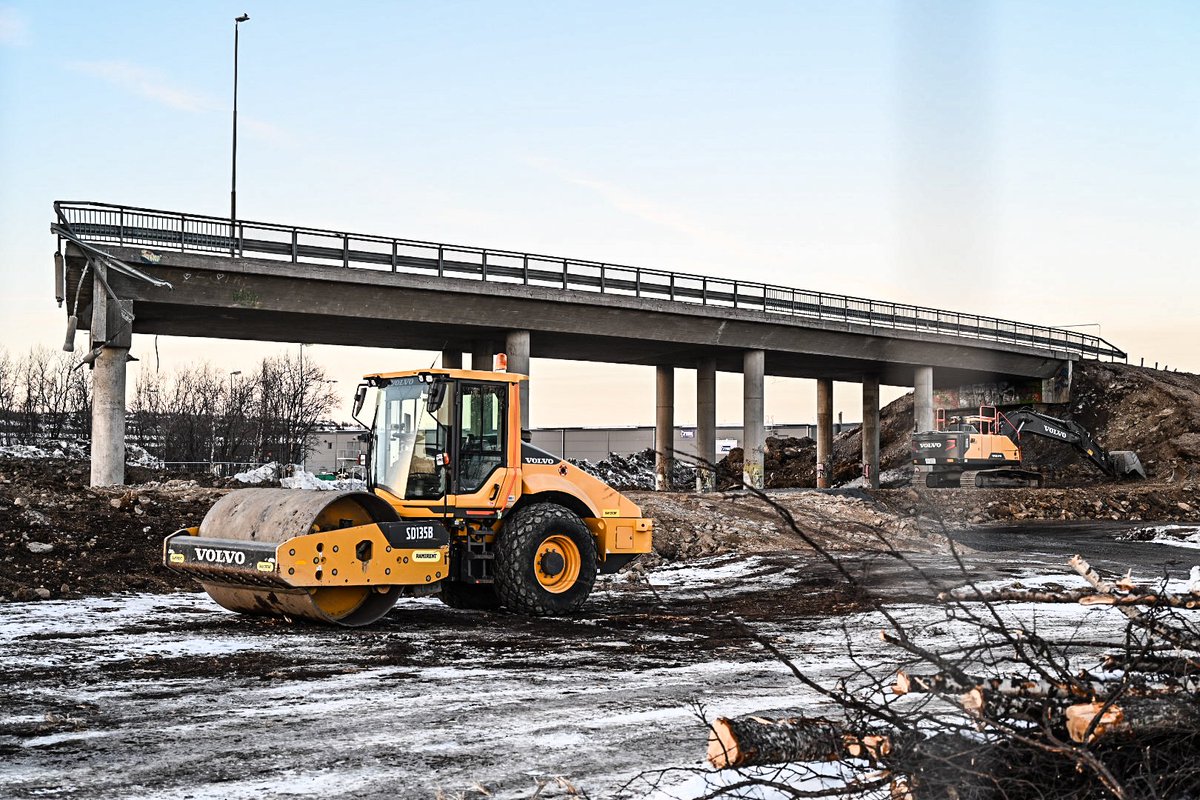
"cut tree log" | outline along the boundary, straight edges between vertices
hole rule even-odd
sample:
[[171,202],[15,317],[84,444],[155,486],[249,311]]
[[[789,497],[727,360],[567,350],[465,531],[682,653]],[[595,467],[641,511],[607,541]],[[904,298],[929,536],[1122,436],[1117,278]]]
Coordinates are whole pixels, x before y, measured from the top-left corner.
[[[1164,624],[1160,619],[1139,612],[1135,607],[1116,605],[1117,609],[1134,623],[1144,628],[1153,634],[1170,643],[1187,650],[1200,650],[1200,638],[1183,629]],[[1115,585],[1103,579],[1082,556],[1076,554],[1071,557],[1067,563],[1099,592],[1103,594],[1111,594],[1116,589]]]
[[1168,735],[1181,733],[1195,735],[1200,731],[1200,696],[1181,694],[1124,699],[1106,706],[1099,702],[1070,705],[1065,712],[1068,733],[1074,741],[1081,743],[1114,736],[1137,736],[1147,734]]
[[734,718],[719,717],[710,726],[707,759],[717,769],[791,762],[829,761],[844,758],[860,758],[876,762],[891,751],[891,742],[888,736],[853,734],[840,725],[825,719],[796,717],[773,719],[756,716],[745,716]]

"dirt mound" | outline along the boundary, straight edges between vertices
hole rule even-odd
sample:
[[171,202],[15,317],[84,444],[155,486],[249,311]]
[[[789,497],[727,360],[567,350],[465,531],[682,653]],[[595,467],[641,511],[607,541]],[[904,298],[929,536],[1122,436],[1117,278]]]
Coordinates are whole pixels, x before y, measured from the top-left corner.
[[[767,437],[764,459],[764,477],[766,488],[815,488],[816,441],[808,437]],[[740,486],[743,474],[744,452],[742,448],[732,448],[725,458],[721,459],[716,466],[716,485],[719,490],[726,490]]]
[[[909,393],[888,404],[880,411],[880,468],[881,474],[890,470],[900,470],[911,465],[911,435],[913,428],[913,394]],[[862,476],[862,437],[859,428],[836,436],[833,443],[834,461],[832,477],[835,485],[853,480]]]
[[[1047,405],[1046,410],[1051,415],[1074,420],[1092,432],[1099,444],[1107,450],[1131,450],[1137,453],[1151,478],[1169,481],[1200,477],[1200,375],[1162,371],[1121,364],[1083,361],[1075,363],[1070,404]],[[1095,480],[1099,473],[1071,449],[1034,437],[1028,437],[1021,442],[1027,463],[1045,470],[1064,481]]]
[[180,527],[197,525],[224,489],[203,486],[198,479],[164,479],[162,472],[129,468],[128,479],[140,485],[107,489],[88,489],[89,465],[86,461],[51,459],[0,459],[0,564],[0,599],[26,600],[98,594],[129,589],[163,591],[175,588],[194,588],[194,583],[161,567],[161,541],[166,535]]

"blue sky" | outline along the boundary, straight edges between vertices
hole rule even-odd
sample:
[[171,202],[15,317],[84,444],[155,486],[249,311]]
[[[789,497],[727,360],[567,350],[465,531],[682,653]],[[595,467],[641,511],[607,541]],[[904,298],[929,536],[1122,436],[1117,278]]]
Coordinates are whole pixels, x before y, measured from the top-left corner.
[[[14,350],[61,343],[63,317],[51,298],[52,200],[83,199],[219,214],[227,211],[233,17],[243,12],[240,98],[239,215],[247,218],[569,255],[837,291],[1050,324],[1093,323],[1134,357],[1200,370],[1196,308],[1200,285],[1200,13],[1194,3],[1060,2],[450,3],[12,3],[0,2],[0,340]],[[650,423],[652,369],[537,362],[534,425]],[[314,352],[348,388],[357,373],[430,361],[426,354],[316,347]],[[165,363],[207,357],[232,371],[281,346],[162,339]],[[815,406],[810,382],[775,380],[767,387],[768,416],[780,422],[807,420]],[[740,421],[738,377],[724,376],[718,405],[721,420]],[[857,420],[857,389],[838,385],[839,408]],[[690,420],[690,377],[680,372],[680,420]],[[621,386],[622,403],[579,387]]]

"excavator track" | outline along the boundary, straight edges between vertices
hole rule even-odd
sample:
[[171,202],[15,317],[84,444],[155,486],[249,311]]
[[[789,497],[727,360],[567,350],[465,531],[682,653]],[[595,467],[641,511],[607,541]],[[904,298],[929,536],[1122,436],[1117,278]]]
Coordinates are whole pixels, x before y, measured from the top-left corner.
[[225,608],[240,613],[302,618],[352,627],[370,624],[385,615],[401,594],[397,586],[360,585],[293,587],[278,573],[274,556],[278,545],[290,539],[315,533],[397,520],[397,515],[387,503],[372,494],[357,492],[310,492],[281,489],[249,489],[233,492],[220,499],[207,514],[198,529],[179,532],[187,535],[171,537],[166,543],[168,564],[175,570],[196,578],[212,599]]
[[930,488],[962,488],[977,489],[1018,488],[1040,488],[1043,484],[1042,474],[1034,471],[1012,468],[996,468],[985,470],[968,470],[960,472],[929,472],[926,477],[926,486]]

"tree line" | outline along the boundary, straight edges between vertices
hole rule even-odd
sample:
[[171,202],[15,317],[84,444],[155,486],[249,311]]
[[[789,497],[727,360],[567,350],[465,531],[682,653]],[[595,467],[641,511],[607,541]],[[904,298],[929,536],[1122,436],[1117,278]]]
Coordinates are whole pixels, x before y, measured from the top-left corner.
[[[127,441],[145,448],[151,455],[168,462],[221,462],[254,463],[273,461],[299,463],[312,451],[316,426],[337,405],[338,395],[322,367],[304,358],[285,354],[263,358],[255,368],[234,373],[209,363],[191,364],[163,373],[142,369],[137,376],[127,414]],[[19,356],[0,348],[0,445],[35,445],[63,439],[89,440],[92,396],[90,374],[73,355],[38,346]]]

